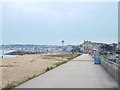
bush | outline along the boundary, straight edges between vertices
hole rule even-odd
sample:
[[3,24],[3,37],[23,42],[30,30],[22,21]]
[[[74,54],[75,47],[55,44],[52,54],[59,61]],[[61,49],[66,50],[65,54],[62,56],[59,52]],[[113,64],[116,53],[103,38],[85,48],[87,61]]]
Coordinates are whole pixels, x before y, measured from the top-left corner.
[[45,71],[47,72],[48,71],[54,68],[52,67],[47,67]]

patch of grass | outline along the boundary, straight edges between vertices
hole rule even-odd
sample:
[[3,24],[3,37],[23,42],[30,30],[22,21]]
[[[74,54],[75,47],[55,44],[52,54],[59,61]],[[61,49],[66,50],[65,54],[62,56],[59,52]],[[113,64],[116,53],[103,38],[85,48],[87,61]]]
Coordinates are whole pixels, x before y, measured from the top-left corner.
[[61,65],[69,61],[64,61],[59,63],[58,64],[57,62],[56,67]]
[[46,55],[45,55],[41,58],[46,59],[50,59],[52,58]]
[[48,67],[45,69],[45,72],[52,70],[50,69],[54,69],[54,68],[59,66],[67,62],[68,61],[64,61],[62,62],[56,63],[54,66]]
[[[67,63],[69,61],[81,55],[81,54],[73,54],[71,55],[70,53],[68,58],[67,58],[67,61],[62,61],[62,62],[57,63],[54,66],[48,67],[45,70],[47,72],[47,71],[50,71],[51,69],[54,69],[56,67],[60,66],[60,65]],[[58,56],[59,57],[59,55],[53,55],[53,56]],[[67,56],[68,56],[68,55]]]
[[11,83],[7,83],[6,87],[1,90],[9,90],[15,87],[17,85],[15,85]]
[[55,67],[50,66],[52,67],[47,67],[45,71],[46,72],[54,68]]
[[37,76],[35,75],[31,77],[27,77],[29,78],[20,83],[21,84],[34,78],[35,77]]
[[82,54],[70,54],[70,56],[66,58],[69,60],[71,60],[81,55]]
[[105,55],[101,55],[100,57],[107,59],[107,56]]
[[19,85],[32,79],[36,77],[37,76],[39,75],[35,75],[31,77],[29,77],[21,82],[20,81],[17,85],[13,83],[7,83],[6,87],[1,89],[4,90],[9,90]]
[[69,54],[65,53],[63,54],[58,54],[52,55],[48,55],[46,56],[53,57],[70,57],[72,54],[67,53]]
[[46,55],[41,58],[45,59],[49,59],[57,57],[62,58],[60,57],[67,58],[69,60],[70,60],[82,54],[75,54],[65,53],[63,54],[58,54],[50,55]]
[[0,67],[14,67],[14,65],[0,65]]
[[41,58],[45,59],[49,59],[57,57],[62,57],[62,55],[61,54],[57,54],[55,55],[45,55]]

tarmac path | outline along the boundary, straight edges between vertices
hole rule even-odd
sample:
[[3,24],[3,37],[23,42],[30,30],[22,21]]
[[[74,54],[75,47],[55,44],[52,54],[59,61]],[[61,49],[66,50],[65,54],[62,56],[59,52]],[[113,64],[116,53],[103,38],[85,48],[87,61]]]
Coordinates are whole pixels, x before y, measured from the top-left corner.
[[95,65],[92,57],[87,54],[84,54],[80,56],[60,66],[45,73],[29,81],[24,83],[17,87],[15,88],[118,88],[118,84],[116,82],[101,66],[102,65]]

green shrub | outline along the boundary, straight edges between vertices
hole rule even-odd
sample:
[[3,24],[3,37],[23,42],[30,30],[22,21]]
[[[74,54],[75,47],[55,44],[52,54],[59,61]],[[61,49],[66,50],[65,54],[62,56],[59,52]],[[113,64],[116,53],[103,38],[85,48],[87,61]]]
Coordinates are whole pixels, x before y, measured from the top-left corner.
[[47,67],[45,71],[47,72],[48,71],[52,69],[53,69],[52,65],[51,67]]

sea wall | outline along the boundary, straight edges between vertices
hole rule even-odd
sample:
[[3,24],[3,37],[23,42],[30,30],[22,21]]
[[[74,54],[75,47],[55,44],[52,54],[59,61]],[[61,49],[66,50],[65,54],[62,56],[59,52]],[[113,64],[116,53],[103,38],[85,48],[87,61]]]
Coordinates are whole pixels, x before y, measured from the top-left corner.
[[118,83],[120,87],[120,65],[118,65],[118,64],[103,58],[101,58],[101,66],[114,78]]

